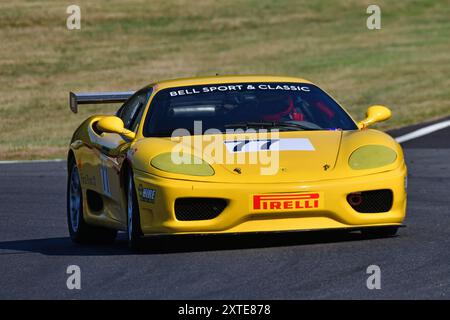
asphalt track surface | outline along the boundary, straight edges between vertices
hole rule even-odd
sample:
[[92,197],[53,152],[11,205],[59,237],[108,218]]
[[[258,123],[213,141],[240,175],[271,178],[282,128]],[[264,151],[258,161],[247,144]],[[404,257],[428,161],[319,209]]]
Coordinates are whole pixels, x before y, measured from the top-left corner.
[[[404,144],[406,158],[409,171],[407,227],[400,230],[398,237],[367,240],[357,234],[337,235],[322,233],[293,233],[276,235],[201,237],[165,240],[149,244],[149,250],[142,254],[130,253],[122,233],[112,246],[81,246],[71,243],[66,226],[65,199],[66,177],[65,162],[10,164],[0,164],[0,299],[347,299],[420,299],[450,299],[450,127]],[[78,265],[81,269],[81,290],[69,290],[66,285],[68,265]],[[371,265],[378,265],[381,270],[381,290],[370,290],[366,287],[367,269]],[[407,129],[392,133],[396,135],[407,133]]]

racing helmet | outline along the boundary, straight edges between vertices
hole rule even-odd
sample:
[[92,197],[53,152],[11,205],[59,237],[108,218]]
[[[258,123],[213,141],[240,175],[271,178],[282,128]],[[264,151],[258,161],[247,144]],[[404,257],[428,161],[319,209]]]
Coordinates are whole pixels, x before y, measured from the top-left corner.
[[262,119],[265,121],[270,121],[277,122],[282,121],[284,117],[285,120],[289,120],[302,121],[304,117],[302,113],[298,112],[294,105],[294,101],[291,95],[288,94],[281,97],[277,97],[277,99],[272,101],[265,101],[265,105],[263,108],[263,114]]

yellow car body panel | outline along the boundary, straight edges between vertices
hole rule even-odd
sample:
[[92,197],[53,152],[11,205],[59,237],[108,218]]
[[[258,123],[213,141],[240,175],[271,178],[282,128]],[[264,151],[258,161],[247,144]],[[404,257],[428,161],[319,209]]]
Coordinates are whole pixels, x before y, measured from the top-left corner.
[[[153,167],[150,162],[157,155],[172,151],[175,144],[170,138],[144,137],[143,132],[144,120],[137,126],[135,139],[129,141],[118,134],[96,132],[95,125],[104,115],[97,115],[89,118],[76,130],[72,138],[69,156],[74,158],[79,170],[83,196],[83,215],[87,223],[125,231],[127,227],[125,184],[123,173],[124,164],[130,165],[134,173],[134,181],[137,189],[142,232],[146,235],[168,234],[223,233],[281,231],[371,227],[388,225],[400,226],[405,218],[406,206],[406,168],[401,147],[395,140],[385,133],[376,130],[364,129],[345,131],[292,131],[279,133],[280,139],[308,139],[314,147],[314,152],[302,151],[280,151],[278,171],[272,175],[260,175],[260,165],[248,164],[215,164],[206,155],[201,157],[214,168],[214,176],[194,176],[166,172]],[[184,86],[233,83],[270,82],[312,83],[300,78],[269,76],[217,76],[213,77],[170,80],[149,85],[153,90],[145,108],[144,115],[148,112],[155,94],[164,89]],[[224,199],[227,207],[214,219],[192,221],[181,221],[177,219],[174,210],[176,199],[192,197]],[[354,150],[367,145],[381,145],[392,149],[398,155],[392,163],[371,169],[355,170],[350,167],[348,161]],[[355,211],[347,200],[348,194],[381,189],[390,189],[394,195],[391,210],[379,213],[363,213]],[[155,190],[154,201],[144,201],[141,189]],[[86,201],[90,197],[95,202],[96,197],[101,197],[103,207],[96,211],[95,205]],[[245,134],[216,136],[224,140],[245,138]],[[196,147],[203,148],[206,142],[199,138],[199,143],[192,148],[192,154],[196,154]],[[274,202],[280,207],[271,207]],[[221,150],[226,154],[228,149]]]
[[[393,171],[375,174],[368,177],[364,176],[344,179],[313,182],[259,184],[233,183],[212,183],[167,179],[140,172],[135,172],[135,181],[137,185],[154,189],[159,199],[155,199],[155,203],[140,202],[141,222],[144,233],[148,234],[157,233],[211,233],[274,231],[303,230],[361,227],[380,225],[400,225],[404,218],[406,202],[404,190],[404,179],[406,172],[406,167],[402,166]],[[227,200],[228,204],[227,208],[215,219],[198,221],[177,221],[174,212],[174,201],[180,197],[219,197]],[[281,192],[284,194],[317,192],[321,193],[322,202],[318,208],[306,209],[298,211],[268,209],[259,211],[253,209],[251,204],[253,195],[274,194]],[[387,185],[397,195],[390,211],[384,213],[370,214],[362,214],[353,210],[346,200],[347,194],[363,190],[385,189]]]

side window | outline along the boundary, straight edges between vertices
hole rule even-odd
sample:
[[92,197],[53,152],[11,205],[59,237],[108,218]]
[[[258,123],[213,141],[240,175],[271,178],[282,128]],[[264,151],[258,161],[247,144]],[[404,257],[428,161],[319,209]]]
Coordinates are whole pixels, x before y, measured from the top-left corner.
[[149,99],[152,92],[152,90],[148,90],[139,95],[139,97],[140,105],[134,116],[132,117],[132,121],[131,121],[129,130],[136,132],[136,131],[141,120],[145,109],[145,107]]
[[144,103],[146,102],[142,103],[136,115],[133,119],[132,124],[131,122],[129,130],[136,132],[137,129],[139,124],[142,117],[142,115],[144,111],[146,103]]
[[138,93],[133,96],[118,110],[117,115],[119,117],[123,120],[125,128],[130,130],[135,131],[139,122],[140,117],[142,117],[142,114],[145,108],[146,103],[150,95],[150,91],[146,89],[146,91]]

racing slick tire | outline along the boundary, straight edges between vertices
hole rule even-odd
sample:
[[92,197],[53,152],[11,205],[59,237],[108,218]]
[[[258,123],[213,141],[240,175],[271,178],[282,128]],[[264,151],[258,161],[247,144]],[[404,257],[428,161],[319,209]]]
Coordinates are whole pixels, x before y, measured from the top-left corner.
[[79,171],[73,158],[69,162],[69,170],[67,188],[67,218],[69,231],[71,240],[80,244],[108,244],[114,242],[117,234],[117,230],[108,229],[100,227],[88,225],[85,221],[83,215],[83,196],[81,187]]
[[139,251],[142,249],[143,235],[140,222],[140,215],[137,197],[133,174],[132,170],[130,169],[128,174],[126,190],[127,194],[127,232],[128,244],[131,249],[135,251]]
[[384,227],[376,227],[364,229],[361,230],[362,235],[367,238],[377,238],[392,237],[396,235],[399,228],[400,227],[392,226],[388,226]]

